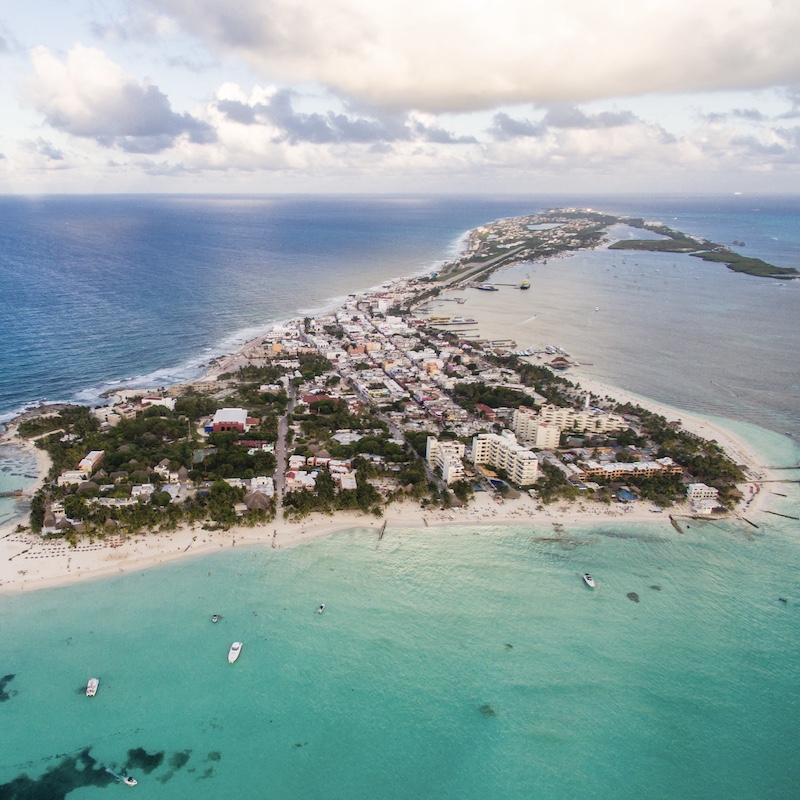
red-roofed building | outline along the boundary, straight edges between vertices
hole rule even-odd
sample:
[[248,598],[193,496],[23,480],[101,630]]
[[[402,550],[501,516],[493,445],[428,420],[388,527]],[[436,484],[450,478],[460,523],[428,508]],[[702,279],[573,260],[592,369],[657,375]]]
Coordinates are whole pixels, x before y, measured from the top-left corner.
[[477,403],[475,406],[476,412],[486,419],[488,421],[494,421],[496,416],[495,410],[485,404],[481,403]]

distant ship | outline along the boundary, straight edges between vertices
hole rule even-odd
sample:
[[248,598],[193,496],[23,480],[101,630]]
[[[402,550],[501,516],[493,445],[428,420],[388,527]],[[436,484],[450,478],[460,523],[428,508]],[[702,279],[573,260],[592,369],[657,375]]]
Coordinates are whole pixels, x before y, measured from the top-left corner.
[[476,288],[483,291],[498,291],[498,288],[490,284],[481,284],[476,286]]
[[530,288],[531,284],[530,279],[526,278],[521,282],[519,289],[523,290],[527,290]]

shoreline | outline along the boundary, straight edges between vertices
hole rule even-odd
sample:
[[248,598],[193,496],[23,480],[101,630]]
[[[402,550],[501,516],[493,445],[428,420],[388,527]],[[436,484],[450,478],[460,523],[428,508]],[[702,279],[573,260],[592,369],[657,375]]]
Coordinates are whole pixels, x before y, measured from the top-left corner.
[[[418,503],[408,501],[390,506],[386,515],[379,519],[355,513],[327,516],[316,512],[300,522],[281,520],[257,528],[236,526],[224,532],[185,527],[169,532],[143,534],[100,541],[83,541],[74,549],[62,540],[43,541],[33,534],[17,534],[12,530],[0,530],[0,596],[9,595],[134,573],[157,566],[242,547],[289,548],[345,531],[371,531],[376,541],[384,522],[389,535],[397,529],[422,533],[427,529],[450,527],[473,528],[508,528],[554,526],[590,526],[598,524],[630,525],[635,524],[662,525],[665,534],[676,535],[671,519],[692,518],[686,503],[663,511],[647,501],[639,501],[636,506],[581,501],[555,503],[539,511],[537,501],[525,495],[516,500],[496,501],[484,493],[467,507],[433,511],[421,509]],[[751,514],[760,511],[766,493],[758,492],[746,510]],[[714,521],[713,516],[698,521]]]
[[[597,522],[665,524],[672,534],[671,516],[690,516],[687,503],[663,511],[645,501],[638,501],[635,507],[619,504],[606,505],[592,501],[559,501],[539,509],[539,502],[524,494],[517,500],[496,501],[487,495],[477,495],[468,507],[431,512],[410,501],[390,505],[381,519],[350,512],[329,517],[316,513],[297,523],[279,519],[258,528],[236,526],[225,532],[210,532],[198,527],[183,527],[171,532],[142,534],[101,541],[82,540],[79,546],[71,549],[64,540],[44,541],[33,534],[16,534],[17,518],[0,528],[0,594],[11,594],[134,572],[160,564],[240,546],[261,546],[280,549],[346,530],[374,530],[382,527],[412,529],[451,526],[589,525]],[[723,427],[699,415],[683,411],[598,381],[582,368],[572,370],[567,378],[594,394],[610,395],[621,402],[632,402],[671,420],[679,420],[685,429],[706,439],[714,439],[734,461],[744,466],[748,480],[740,506],[724,519],[734,521],[742,512],[755,513],[763,510],[767,492],[760,491],[760,482],[774,477],[763,465],[765,460],[749,445]],[[216,359],[197,380],[174,384],[173,388],[211,381],[248,361],[247,351],[261,344],[264,333],[239,345],[237,349]],[[24,492],[31,495],[43,484],[50,466],[50,458],[31,441],[17,436],[16,418],[7,424],[1,439],[11,446],[21,447],[35,454],[40,479]],[[503,309],[495,304],[493,309],[482,309],[481,317],[501,316]],[[386,286],[410,279],[402,275],[381,285]],[[276,322],[264,332],[285,324]],[[478,318],[480,325],[493,322]]]

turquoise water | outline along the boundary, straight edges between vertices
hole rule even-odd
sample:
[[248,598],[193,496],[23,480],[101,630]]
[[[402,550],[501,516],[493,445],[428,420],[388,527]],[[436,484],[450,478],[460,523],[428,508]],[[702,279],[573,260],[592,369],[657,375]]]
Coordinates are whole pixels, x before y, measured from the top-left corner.
[[[351,531],[281,552],[266,548],[231,551],[125,577],[2,599],[1,673],[14,676],[4,684],[0,798],[66,796],[32,783],[18,793],[8,783],[24,773],[36,780],[58,766],[66,789],[91,779],[110,780],[103,767],[120,771],[127,761],[148,798],[573,798],[588,790],[597,798],[791,798],[797,797],[800,636],[798,523],[770,516],[758,530],[742,523],[695,523],[679,536],[664,518],[649,526],[612,524],[584,528],[543,526],[511,528],[392,529],[377,543],[374,529]],[[99,798],[102,787],[78,785],[69,798]],[[87,747],[96,772],[73,768],[73,760]],[[90,675],[100,675],[100,691],[92,701],[82,694]],[[782,487],[784,510],[798,507],[796,487]],[[227,649],[234,640],[245,642],[237,664],[227,664]],[[579,573],[589,570],[599,582],[594,592],[583,585]],[[787,441],[768,434],[765,449],[785,450]]]
[[[36,481],[38,477],[38,469],[35,457],[29,452],[17,447],[0,446],[0,492],[6,493],[31,487]],[[0,497],[0,527],[19,518],[27,513],[27,501],[11,497]]]

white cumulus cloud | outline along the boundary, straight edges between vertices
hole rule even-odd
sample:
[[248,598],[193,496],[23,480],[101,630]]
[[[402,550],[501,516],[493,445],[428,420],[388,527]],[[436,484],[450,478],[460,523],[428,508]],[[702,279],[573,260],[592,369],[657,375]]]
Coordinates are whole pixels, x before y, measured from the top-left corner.
[[800,4],[792,0],[608,0],[434,0],[225,0],[139,0],[172,17],[179,25],[224,54],[235,54],[271,80],[316,81],[356,101],[373,106],[434,111],[463,111],[523,102],[583,102],[596,99],[647,94],[759,88],[800,83]]
[[27,84],[27,98],[29,103],[44,116],[49,125],[73,136],[91,138],[101,143],[133,152],[157,152],[171,146],[176,138],[183,134],[196,141],[208,141],[213,138],[213,130],[206,124],[185,113],[180,115],[172,110],[168,98],[153,84],[138,82],[99,50],[77,44],[63,61],[43,45],[34,49],[31,54],[34,72]]

